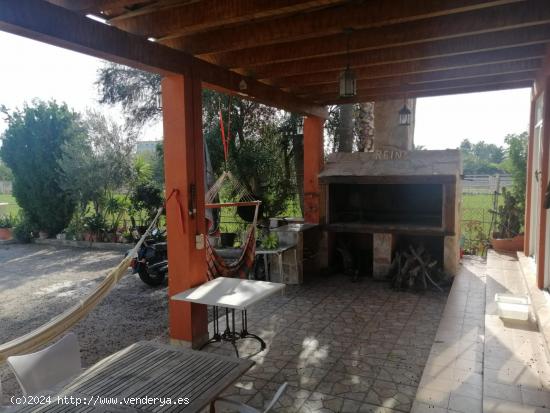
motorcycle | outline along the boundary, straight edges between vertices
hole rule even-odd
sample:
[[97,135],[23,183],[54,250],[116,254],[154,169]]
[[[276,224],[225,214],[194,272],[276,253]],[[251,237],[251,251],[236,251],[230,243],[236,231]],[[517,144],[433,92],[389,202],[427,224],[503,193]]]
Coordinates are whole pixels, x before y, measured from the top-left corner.
[[[137,273],[141,280],[148,285],[153,286],[160,286],[164,281],[168,272],[167,244],[166,240],[166,232],[155,228],[147,239],[142,244],[137,253],[137,257],[132,260],[131,267],[134,274]],[[140,239],[140,233],[135,229],[132,233],[136,241]]]

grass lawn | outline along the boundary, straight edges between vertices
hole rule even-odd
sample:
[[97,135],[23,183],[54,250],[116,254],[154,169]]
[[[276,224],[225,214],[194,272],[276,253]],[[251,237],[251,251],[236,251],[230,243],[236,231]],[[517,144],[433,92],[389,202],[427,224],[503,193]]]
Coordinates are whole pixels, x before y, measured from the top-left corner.
[[15,198],[11,195],[4,194],[0,194],[0,204],[4,203],[8,203],[8,205],[6,206],[0,206],[0,215],[17,215],[19,211],[19,207],[16,202]]

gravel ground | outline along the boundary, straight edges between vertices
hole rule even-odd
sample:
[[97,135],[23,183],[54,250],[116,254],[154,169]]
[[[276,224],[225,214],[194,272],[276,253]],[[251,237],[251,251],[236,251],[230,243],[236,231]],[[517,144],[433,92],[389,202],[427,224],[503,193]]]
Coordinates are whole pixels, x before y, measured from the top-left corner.
[[[19,245],[0,246],[0,343],[4,343],[28,332],[48,321],[74,304],[93,289],[110,269],[116,266],[122,258],[119,252],[95,251],[34,245]],[[166,287],[152,288],[144,284],[137,276],[128,274],[122,280],[97,308],[73,328],[80,342],[83,365],[85,367],[137,341],[144,340],[166,340],[168,320]],[[4,396],[0,404],[8,404],[10,396],[20,393],[19,387],[13,375],[5,365],[0,365],[0,381]]]

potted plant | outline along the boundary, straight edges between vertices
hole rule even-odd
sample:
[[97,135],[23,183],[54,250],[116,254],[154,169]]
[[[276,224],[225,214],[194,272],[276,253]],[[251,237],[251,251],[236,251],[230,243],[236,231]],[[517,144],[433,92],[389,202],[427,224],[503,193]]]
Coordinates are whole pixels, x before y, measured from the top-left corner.
[[11,216],[0,216],[0,240],[8,240],[12,239],[13,235],[13,227],[14,227],[16,223],[14,218],[10,215]]
[[84,217],[84,226],[87,230],[84,234],[84,239],[91,242],[102,241],[105,231],[106,227],[106,223],[104,218],[101,214],[97,213],[95,215]]
[[502,188],[503,204],[498,207],[497,211],[492,211],[496,216],[496,229],[493,233],[490,241],[493,248],[498,251],[513,252],[522,250],[524,243],[524,235],[520,233],[523,216],[521,208],[518,207],[518,200],[512,193]]

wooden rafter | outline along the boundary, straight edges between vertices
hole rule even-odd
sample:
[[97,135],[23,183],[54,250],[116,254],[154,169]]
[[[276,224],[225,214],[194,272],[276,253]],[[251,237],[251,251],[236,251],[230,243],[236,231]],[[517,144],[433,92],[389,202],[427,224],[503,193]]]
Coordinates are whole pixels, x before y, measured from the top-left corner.
[[[243,95],[257,101],[294,112],[324,117],[328,116],[324,108],[273,87],[195,58],[187,53],[168,48],[110,26],[99,23],[65,9],[40,0],[0,0],[0,30],[6,31],[69,49],[142,69],[164,74],[174,73],[199,75],[206,86]],[[247,87],[242,91],[243,80]]]
[[114,25],[129,32],[149,37],[155,37],[161,41],[207,30],[213,28],[224,27],[248,21],[256,21],[268,18],[273,18],[293,13],[304,12],[340,3],[345,0],[281,0],[268,2],[260,0],[203,0],[203,1],[180,5],[174,4],[170,7],[149,7],[145,13],[141,10],[121,15],[109,20]]
[[270,20],[265,22],[254,22],[240,26],[238,31],[230,28],[216,30],[166,41],[169,46],[188,51],[193,54],[202,54],[247,48],[340,33],[347,27],[359,29],[399,23],[472,10],[480,9],[524,0],[424,0],[420,1],[402,0],[372,0],[364,3],[354,3],[329,8],[310,13],[304,13],[293,16]]
[[490,86],[497,87],[502,87],[508,84],[517,85],[525,85],[519,87],[528,87],[526,85],[532,85],[536,72],[533,71],[510,74],[488,76],[469,79],[463,79],[433,82],[419,84],[376,88],[368,88],[363,90],[359,90],[356,97],[349,99],[345,99],[339,98],[337,90],[331,93],[315,95],[315,100],[326,104],[340,102],[340,103],[361,101],[357,99],[369,99],[363,101],[387,99],[389,98],[416,97],[437,94],[447,94],[448,91],[454,90],[458,93],[463,90],[490,90]]
[[283,63],[263,65],[248,69],[239,70],[240,73],[246,73],[260,79],[265,79],[287,75],[328,71],[344,68],[348,64],[353,67],[369,66],[388,63],[397,63],[434,57],[458,55],[472,52],[493,50],[521,45],[544,44],[550,41],[550,25],[540,27],[531,27],[514,30],[508,30],[496,33],[491,33],[437,41],[421,43],[412,47],[402,46],[374,50],[335,56],[329,59],[323,58],[315,58]]
[[98,13],[102,11],[107,11],[113,9],[119,9],[137,3],[151,3],[153,2],[150,0],[89,0],[47,0],[51,3],[74,11],[85,13],[91,13],[93,12]]
[[[523,61],[507,62],[461,68],[443,70],[398,76],[392,76],[369,79],[360,79],[357,83],[357,89],[362,90],[370,88],[393,87],[398,87],[403,85],[422,84],[428,84],[431,82],[444,81],[482,77],[500,74],[502,75],[516,73],[538,71],[542,66],[542,58]],[[333,83],[320,84],[293,88],[289,90],[291,93],[303,96],[309,96],[333,92],[338,89],[338,85],[336,81]]]
[[201,56],[212,62],[228,68],[241,67],[253,67],[258,65],[296,60],[307,58],[329,56],[346,53],[349,39],[349,50],[353,52],[405,45],[411,45],[432,40],[440,40],[463,36],[550,23],[550,8],[547,0],[536,0],[530,2],[527,8],[524,3],[515,3],[487,9],[471,11],[454,15],[442,16],[389,26],[377,27],[354,31],[349,37],[342,33],[335,35],[278,44],[212,54]]
[[[545,45],[538,45],[509,48],[485,52],[475,52],[452,56],[438,57],[407,62],[384,64],[355,69],[358,79],[371,79],[383,77],[410,75],[420,73],[430,74],[442,70],[475,67],[495,63],[518,62],[526,60],[543,58],[545,52]],[[340,70],[326,72],[310,73],[272,79],[274,83],[287,88],[333,83],[337,81]]]
[[[419,91],[407,96],[416,98],[427,97],[441,96],[472,93],[486,92],[524,88],[530,88],[533,84],[532,80],[523,80],[521,81],[507,82],[499,84],[492,84],[478,85],[467,87]],[[393,92],[387,91],[380,91],[379,95],[365,94],[359,94],[353,98],[349,99],[337,98],[333,98],[321,102],[326,105],[336,105],[352,103],[371,102],[387,100],[403,99],[404,94],[400,91]]]

